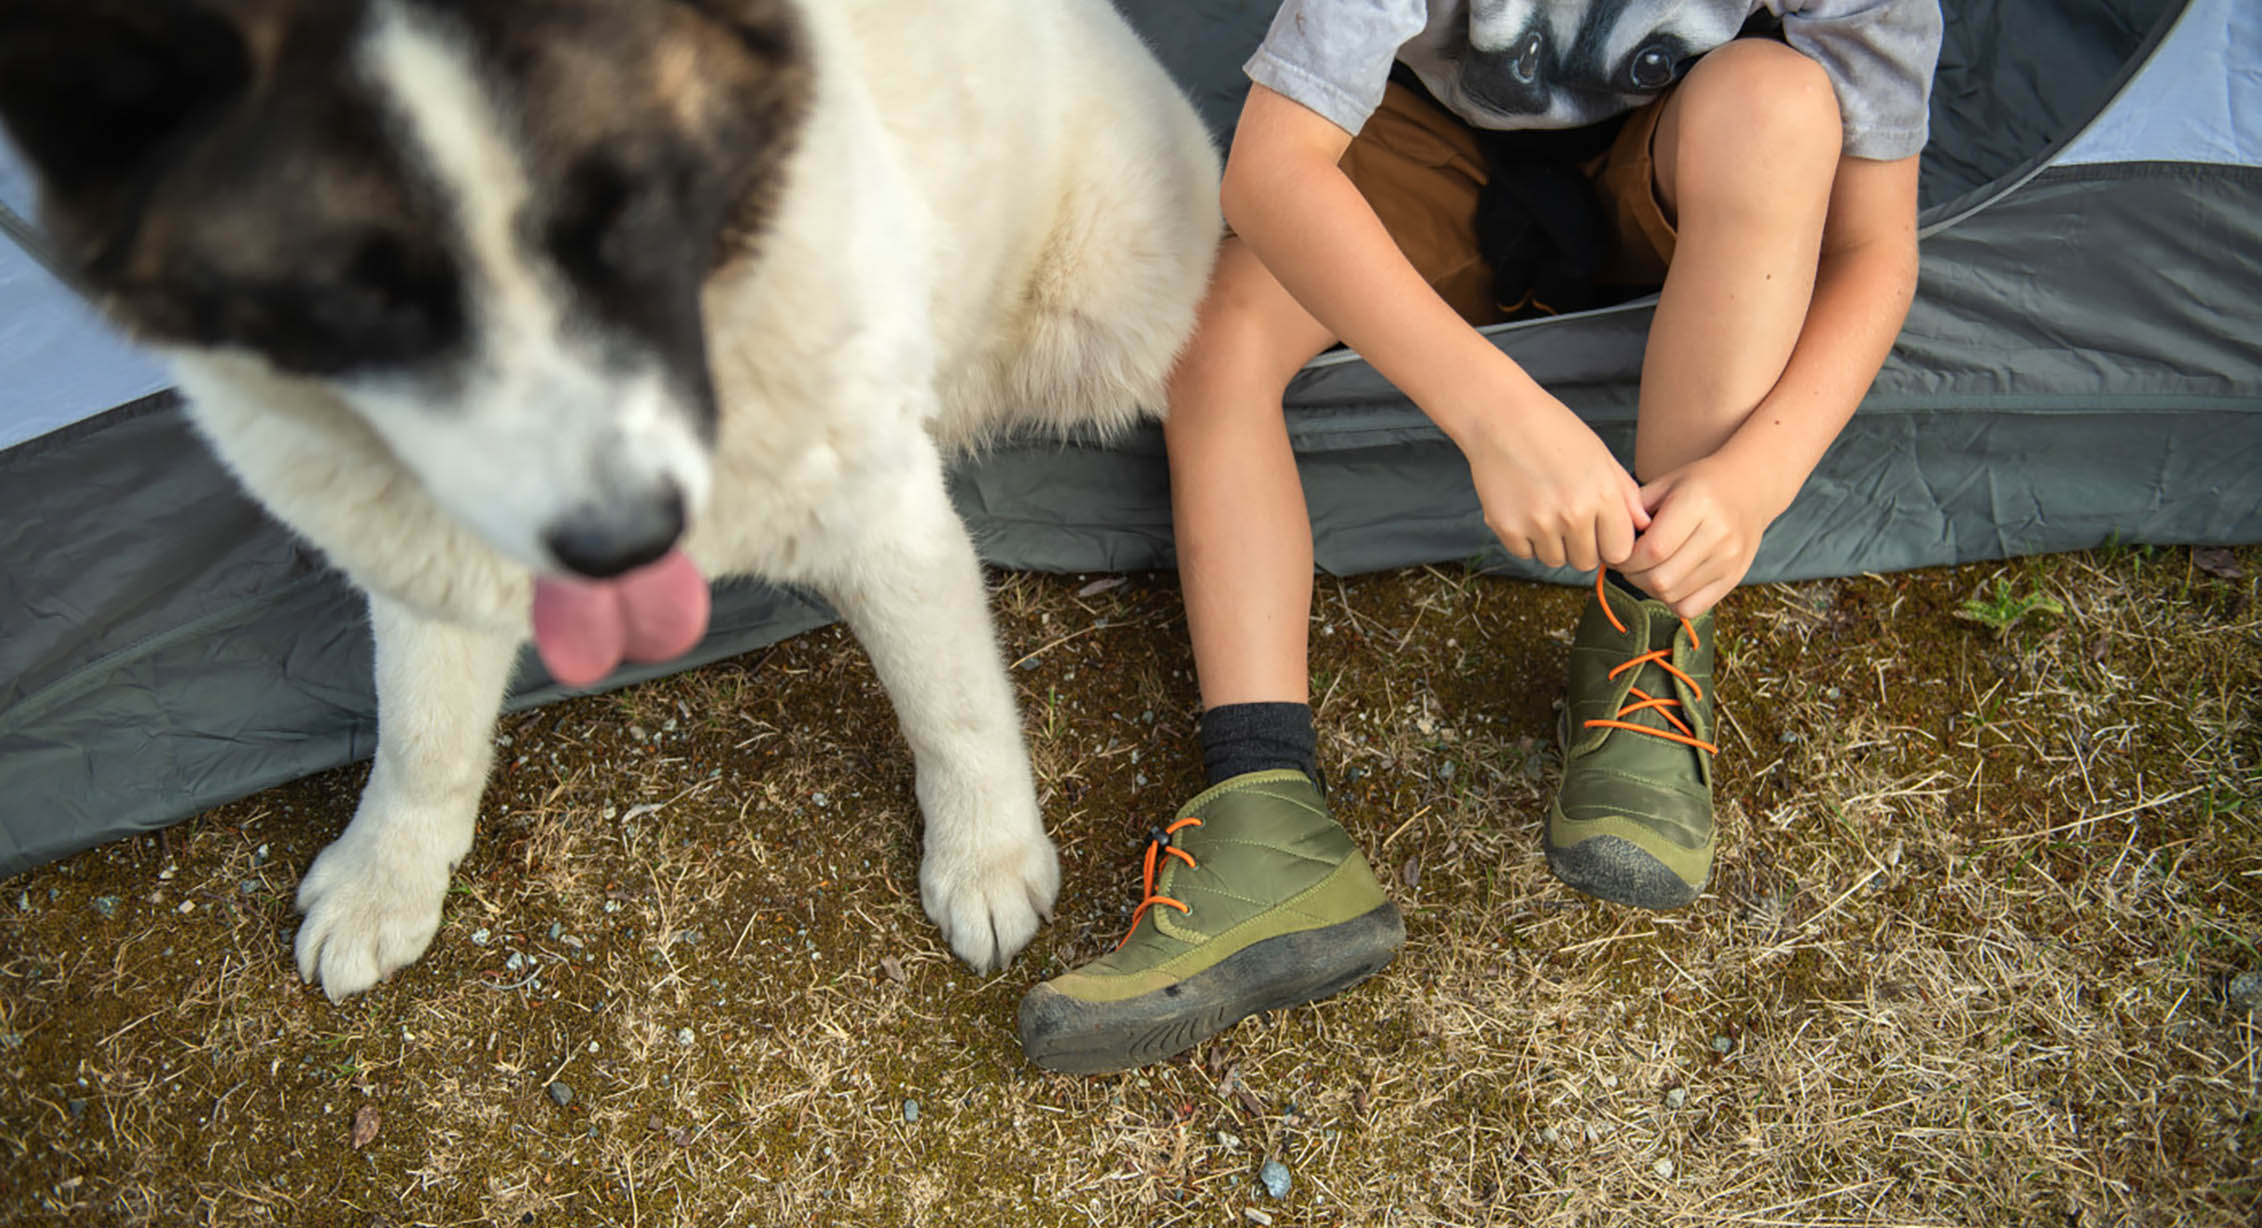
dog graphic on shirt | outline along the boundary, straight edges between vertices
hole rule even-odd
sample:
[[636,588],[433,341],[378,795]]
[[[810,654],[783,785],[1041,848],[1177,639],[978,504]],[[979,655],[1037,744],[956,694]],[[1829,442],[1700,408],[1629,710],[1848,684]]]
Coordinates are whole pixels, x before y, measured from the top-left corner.
[[1735,37],[1742,24],[1712,4],[1667,0],[1475,0],[1468,12],[1466,43],[1453,89],[1463,100],[1498,117],[1500,127],[1569,128],[1600,121],[1650,101],[1676,82],[1702,53]]

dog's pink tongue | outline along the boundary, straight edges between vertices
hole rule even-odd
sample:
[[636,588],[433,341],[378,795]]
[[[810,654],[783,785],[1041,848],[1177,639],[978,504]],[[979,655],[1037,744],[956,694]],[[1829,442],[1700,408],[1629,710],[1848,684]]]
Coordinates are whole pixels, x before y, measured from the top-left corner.
[[537,578],[531,613],[538,655],[557,682],[576,687],[597,683],[624,660],[663,661],[687,652],[704,634],[710,610],[709,588],[697,568],[681,551],[672,551],[653,563],[609,580],[596,581],[547,576]]

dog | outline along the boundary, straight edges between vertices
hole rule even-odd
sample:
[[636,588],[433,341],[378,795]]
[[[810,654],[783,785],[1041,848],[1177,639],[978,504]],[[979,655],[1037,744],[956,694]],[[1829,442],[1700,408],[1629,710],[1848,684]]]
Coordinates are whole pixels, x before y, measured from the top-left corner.
[[13,0],[0,8],[0,119],[40,182],[43,218],[76,285],[123,328],[168,358],[200,432],[244,487],[367,593],[379,721],[376,759],[352,821],[302,878],[296,964],[334,1000],[370,988],[428,948],[453,868],[470,848],[507,676],[529,638],[560,682],[586,686],[625,658],[666,659],[703,634],[708,577],[751,574],[814,588],[841,613],[872,657],[913,753],[924,828],[921,901],[955,953],[981,971],[1004,966],[1049,914],[1059,883],[973,545],[945,493],[945,458],[1012,427],[1116,429],[1160,408],[1168,367],[1192,327],[1219,236],[1216,151],[1193,107],[1105,0]]

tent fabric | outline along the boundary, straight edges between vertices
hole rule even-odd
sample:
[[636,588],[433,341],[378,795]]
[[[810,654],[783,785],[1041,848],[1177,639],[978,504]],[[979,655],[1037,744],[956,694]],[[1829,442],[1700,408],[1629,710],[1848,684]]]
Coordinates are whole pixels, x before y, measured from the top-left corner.
[[[2247,326],[2262,310],[2262,174],[2253,158],[2253,70],[2227,51],[2257,20],[2245,0],[2194,0],[2178,14],[2163,0],[1952,0],[1925,181],[1926,229],[1919,294],[1899,343],[1864,405],[1760,551],[1753,580],[1877,571],[2100,544],[2262,542],[2262,354]],[[149,361],[113,339],[20,248],[0,236],[0,875],[371,753],[375,731],[368,642],[360,600],[312,551],[248,502],[198,441]],[[1572,579],[1505,556],[1485,531],[1458,452],[1358,356],[1338,350],[1315,361],[1290,388],[1290,426],[1314,516],[1319,565],[1338,574],[1444,560],[1554,580]],[[954,473],[954,493],[986,557],[1001,566],[1068,571],[1140,570],[1171,564],[1168,489],[1159,433],[1151,427],[1114,442],[1029,440],[1000,447]],[[1492,338],[1628,455],[1649,303],[1491,329]],[[1240,63],[1269,20],[1271,5],[1247,0],[1127,0],[1124,5],[1222,131],[1239,106]],[[809,595],[738,581],[717,591],[713,633],[688,659],[607,679],[608,687],[746,651],[832,619]],[[561,697],[529,655],[512,690],[514,707]],[[24,202],[0,157],[0,201]]]
[[2059,165],[2165,160],[2262,167],[2262,5],[2249,0],[2193,0],[2129,87],[2054,161]]
[[[0,450],[160,390],[169,382],[156,362],[128,347],[44,268],[11,232],[10,220],[30,215],[32,191],[27,176],[0,145],[0,215]],[[30,225],[18,222],[26,234]]]

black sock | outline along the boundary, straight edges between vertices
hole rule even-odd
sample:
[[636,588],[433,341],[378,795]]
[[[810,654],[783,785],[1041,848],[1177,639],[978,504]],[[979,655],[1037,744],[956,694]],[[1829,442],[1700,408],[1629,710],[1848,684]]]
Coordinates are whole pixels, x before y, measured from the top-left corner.
[[1651,595],[1631,581],[1614,567],[1606,572],[1609,582],[1641,601],[1655,600]]
[[1295,769],[1318,781],[1320,777],[1316,762],[1316,739],[1310,706],[1299,703],[1265,702],[1222,705],[1205,711],[1199,719],[1199,738],[1207,781],[1211,786],[1244,773],[1274,769]]

